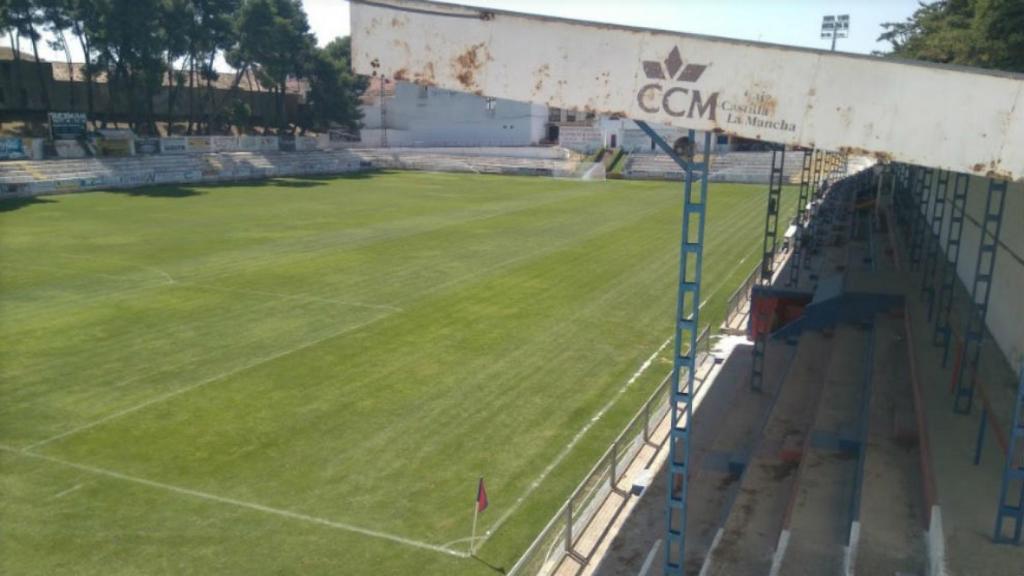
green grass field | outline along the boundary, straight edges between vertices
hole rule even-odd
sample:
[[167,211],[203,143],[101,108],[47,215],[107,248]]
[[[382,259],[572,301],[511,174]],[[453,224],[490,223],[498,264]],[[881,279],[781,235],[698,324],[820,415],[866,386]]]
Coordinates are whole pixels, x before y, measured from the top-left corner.
[[[580,182],[535,178],[413,173],[374,173],[344,178],[283,180],[218,187],[173,187],[68,195],[0,206],[0,574],[494,574],[491,566],[509,568],[668,370],[669,360],[660,357],[560,460],[564,448],[670,335],[675,301],[681,185],[667,182]],[[766,194],[764,186],[712,185],[704,277],[705,320],[719,321],[726,299],[756,263],[760,251]],[[485,476],[491,505],[480,517],[481,533],[492,530],[474,560],[445,553],[466,550],[477,480]]]

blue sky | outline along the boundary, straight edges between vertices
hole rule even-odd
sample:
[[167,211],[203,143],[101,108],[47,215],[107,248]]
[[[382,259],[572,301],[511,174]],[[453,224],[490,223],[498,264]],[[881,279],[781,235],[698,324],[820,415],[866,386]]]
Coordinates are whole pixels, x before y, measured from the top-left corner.
[[[876,42],[882,22],[903,20],[913,13],[919,3],[915,0],[583,0],[461,0],[463,4],[636,26],[663,29],[818,48],[829,48],[829,42],[819,38],[821,17],[826,14],[850,14],[850,37],[839,41],[837,50],[864,53],[886,48],[884,44]],[[303,0],[312,27],[321,45],[340,35],[347,35],[349,31],[349,6],[345,0]],[[41,45],[42,56],[49,60],[62,61],[63,57]],[[9,45],[5,37],[0,44]],[[76,54],[75,59],[81,62],[81,56]]]

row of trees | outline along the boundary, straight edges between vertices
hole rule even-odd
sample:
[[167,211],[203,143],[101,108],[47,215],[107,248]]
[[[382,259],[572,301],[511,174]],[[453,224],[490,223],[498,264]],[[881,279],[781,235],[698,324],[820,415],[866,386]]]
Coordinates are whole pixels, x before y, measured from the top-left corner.
[[[359,117],[358,98],[367,81],[351,74],[349,66],[350,48],[348,38],[339,38],[322,48],[318,47],[300,0],[0,0],[0,32],[9,36],[15,59],[19,59],[22,41],[28,42],[37,61],[40,43],[46,39],[51,48],[65,55],[70,74],[72,67],[72,41],[85,58],[86,107],[92,117],[96,112],[93,101],[95,79],[102,73],[108,82],[111,108],[128,114],[133,129],[154,132],[162,110],[155,110],[154,95],[166,87],[167,116],[186,94],[188,99],[187,134],[223,130],[227,124],[247,124],[248,109],[239,92],[243,79],[252,78],[275,94],[278,111],[276,130],[312,129],[324,130],[331,126],[357,127]],[[289,79],[308,80],[307,104],[302,114],[285,122],[285,95]],[[220,57],[231,66],[229,91],[218,98],[212,84],[223,74],[214,67]],[[49,97],[42,67],[37,67],[42,98],[49,109]]]
[[912,16],[903,22],[885,23],[879,40],[890,42],[894,56],[944,63],[997,69],[1024,73],[1024,0],[941,0],[930,3],[922,3]]

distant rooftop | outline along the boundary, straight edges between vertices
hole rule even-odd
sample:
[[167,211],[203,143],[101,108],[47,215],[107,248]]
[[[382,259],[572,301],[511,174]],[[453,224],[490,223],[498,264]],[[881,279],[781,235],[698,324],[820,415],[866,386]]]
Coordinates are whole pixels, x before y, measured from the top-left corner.
[[[65,82],[72,80],[77,81],[85,81],[84,63],[72,62],[70,70],[66,63],[52,62],[53,80]],[[261,85],[254,74],[248,73],[240,80],[239,89],[243,91],[270,91],[271,88]],[[235,75],[234,71],[218,71],[218,77],[211,83],[214,88],[225,90],[229,90],[234,82]],[[286,85],[286,92],[303,95],[309,90],[309,83],[303,79],[290,78]],[[0,46],[0,61],[14,59],[14,54],[12,48]],[[98,83],[107,83],[106,73],[100,72],[92,79]],[[197,73],[193,83],[197,86],[206,86],[206,80]],[[21,60],[34,61],[32,55],[23,50],[19,52]],[[188,71],[182,71],[185,77],[184,82],[185,87],[189,84]],[[165,73],[163,80],[163,86],[170,85]],[[41,57],[40,62],[48,62]]]

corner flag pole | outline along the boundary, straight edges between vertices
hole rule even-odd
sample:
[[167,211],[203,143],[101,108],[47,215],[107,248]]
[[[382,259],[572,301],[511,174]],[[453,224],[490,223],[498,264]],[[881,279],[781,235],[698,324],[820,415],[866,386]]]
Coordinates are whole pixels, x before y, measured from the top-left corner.
[[481,477],[478,484],[478,489],[474,505],[474,512],[472,534],[470,541],[470,555],[474,555],[476,547],[476,538],[477,522],[479,513],[488,507],[488,500],[483,477]]
[[474,501],[474,511],[472,531],[472,536],[470,540],[470,555],[475,555],[477,521],[479,512],[479,505]]

